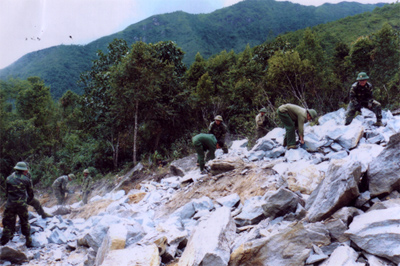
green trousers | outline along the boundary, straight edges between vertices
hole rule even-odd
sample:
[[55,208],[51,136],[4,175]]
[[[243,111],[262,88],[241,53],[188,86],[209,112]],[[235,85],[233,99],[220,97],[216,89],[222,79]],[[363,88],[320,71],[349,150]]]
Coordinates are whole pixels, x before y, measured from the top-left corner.
[[287,113],[283,113],[278,110],[277,109],[277,113],[286,131],[284,139],[284,143],[288,144],[286,145],[288,146],[292,146],[296,145],[295,124],[295,123]]
[[2,223],[4,228],[1,239],[1,244],[4,245],[13,238],[15,231],[16,219],[17,215],[19,216],[21,227],[22,234],[27,238],[27,242],[31,241],[30,234],[30,226],[29,221],[28,210],[26,206],[14,206],[10,207],[6,207],[5,211],[4,211]]

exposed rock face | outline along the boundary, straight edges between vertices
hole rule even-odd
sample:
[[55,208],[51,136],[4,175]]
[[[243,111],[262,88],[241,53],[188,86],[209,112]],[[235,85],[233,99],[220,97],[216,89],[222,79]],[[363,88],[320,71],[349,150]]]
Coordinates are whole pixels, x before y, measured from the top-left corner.
[[369,190],[372,197],[377,196],[384,194],[389,194],[391,191],[400,189],[400,133],[391,136],[387,146],[377,157],[377,158],[370,163],[367,173],[369,184]]
[[306,203],[306,210],[308,211],[307,218],[309,221],[313,222],[328,218],[332,214],[339,209],[347,205],[353,200],[358,197],[359,193],[358,185],[361,175],[361,164],[358,162],[342,160],[333,160],[331,163],[325,178],[316,189],[312,193]]

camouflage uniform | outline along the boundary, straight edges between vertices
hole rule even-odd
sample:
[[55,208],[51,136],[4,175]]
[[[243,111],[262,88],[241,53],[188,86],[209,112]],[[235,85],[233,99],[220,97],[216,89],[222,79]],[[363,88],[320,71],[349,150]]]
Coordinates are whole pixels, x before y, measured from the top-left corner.
[[349,125],[352,121],[355,115],[356,111],[361,111],[361,107],[367,108],[371,110],[376,114],[377,122],[381,122],[382,118],[381,104],[373,99],[373,87],[371,83],[367,82],[364,87],[357,82],[352,85],[350,92],[350,102],[347,109],[345,125]]
[[221,121],[219,125],[214,121],[209,126],[209,134],[213,134],[216,138],[222,149],[224,153],[228,153],[228,149],[225,144],[225,138],[227,131],[227,126]]
[[69,177],[66,175],[65,175],[58,177],[53,183],[52,187],[56,198],[57,198],[58,204],[59,205],[63,205],[65,200],[65,193],[67,193],[68,192],[67,187],[68,181],[69,183]]
[[[84,178],[82,186],[82,200],[84,204],[87,204],[88,200],[88,197],[92,188],[91,186],[93,179],[92,181],[92,177],[89,174],[88,170],[86,170],[85,169],[84,174],[86,173],[89,175],[84,176]],[[86,171],[88,172],[85,172]]]
[[[197,135],[192,138],[192,142],[194,146],[198,156],[198,161],[200,168],[201,171],[203,171],[205,166],[205,162],[209,160],[211,160],[215,158],[215,152],[216,148],[217,140],[213,134],[206,134],[202,133]],[[208,151],[207,155],[206,160],[204,160],[205,156],[205,151]]]
[[5,245],[10,240],[12,240],[15,232],[16,216],[18,215],[20,221],[22,234],[26,237],[26,246],[31,247],[32,243],[32,239],[30,235],[30,226],[28,218],[28,207],[27,202],[31,202],[34,196],[32,184],[29,178],[23,174],[23,171],[18,171],[6,178],[6,191],[7,201],[2,221],[4,229],[1,239],[1,245]]
[[[268,132],[269,131],[265,128],[266,122],[267,122],[265,112],[263,116],[261,113],[261,111],[256,117],[255,122],[256,120],[256,139],[258,139],[265,136]],[[260,110],[260,111],[263,110],[264,108]]]

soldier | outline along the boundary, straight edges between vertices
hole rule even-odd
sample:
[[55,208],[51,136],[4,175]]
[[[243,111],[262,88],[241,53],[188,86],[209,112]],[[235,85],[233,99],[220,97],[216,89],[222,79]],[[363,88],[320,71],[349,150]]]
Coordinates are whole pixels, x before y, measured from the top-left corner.
[[257,115],[255,120],[256,122],[256,139],[258,139],[264,136],[268,133],[268,131],[265,127],[267,122],[266,117],[265,115],[267,111],[266,108],[263,108],[259,110],[259,114]]
[[[218,143],[216,137],[212,134],[208,134],[202,133],[193,137],[192,140],[194,146],[198,156],[198,161],[200,168],[200,170],[202,174],[206,174],[208,172],[205,168],[205,162],[209,160],[211,160],[215,158],[215,150],[219,148],[220,148],[220,143]],[[204,159],[206,150],[207,151],[208,151],[207,156],[205,161]]]
[[213,134],[221,145],[221,147],[224,153],[228,153],[228,149],[225,145],[225,138],[227,131],[227,127],[223,121],[222,117],[221,115],[217,115],[214,119],[215,121],[209,124],[209,134]]
[[6,194],[7,200],[2,222],[4,228],[0,242],[2,246],[6,244],[13,238],[15,232],[16,216],[18,215],[20,221],[22,234],[26,237],[26,247],[32,247],[32,240],[30,232],[30,228],[27,202],[31,201],[34,197],[32,184],[27,175],[29,170],[24,162],[18,162],[14,168],[17,171],[6,178]]
[[[33,207],[40,216],[44,219],[48,217],[53,217],[53,215],[51,215],[45,212],[42,207],[40,201],[35,198],[32,198],[32,200],[27,202],[27,204]],[[29,171],[29,165],[26,161],[25,163],[28,169],[28,173],[27,176],[30,180],[32,184],[32,180],[31,175]]]
[[298,132],[300,140],[301,147],[307,149],[304,142],[304,123],[305,123],[316,118],[318,113],[313,109],[305,109],[299,106],[292,104],[286,104],[278,107],[277,113],[284,126],[286,133],[284,139],[283,146],[287,145],[287,149],[297,149],[296,142],[295,130],[298,129]]
[[88,169],[85,169],[83,172],[84,178],[82,186],[82,200],[84,204],[87,204],[88,200],[88,197],[92,188],[91,189],[92,177],[89,175],[90,173]]
[[374,125],[379,127],[383,126],[382,121],[382,117],[381,104],[373,99],[373,88],[372,84],[368,82],[369,78],[365,72],[360,72],[357,77],[357,81],[352,86],[350,92],[350,102],[346,114],[346,118],[345,125],[349,125],[352,121],[355,115],[356,111],[361,111],[361,107],[367,108],[371,110],[375,113],[377,120]]
[[76,177],[72,174],[67,175],[69,176],[65,175],[61,176],[56,179],[53,183],[52,187],[55,195],[57,199],[58,205],[63,205],[65,200],[65,193],[73,194],[72,193],[72,191],[67,190],[67,183]]

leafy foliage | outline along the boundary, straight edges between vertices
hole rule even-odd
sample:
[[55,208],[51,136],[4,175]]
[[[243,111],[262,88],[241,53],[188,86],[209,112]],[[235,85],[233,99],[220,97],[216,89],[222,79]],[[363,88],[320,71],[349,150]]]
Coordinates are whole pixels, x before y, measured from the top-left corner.
[[[153,164],[160,160],[172,160],[192,152],[191,137],[201,132],[207,132],[207,127],[216,115],[222,115],[232,138],[246,137],[253,143],[254,119],[261,107],[267,108],[268,128],[277,126],[276,110],[280,105],[288,102],[315,109],[321,114],[338,109],[348,102],[348,91],[358,72],[367,70],[375,89],[375,97],[385,109],[399,107],[400,97],[400,71],[399,20],[394,22],[388,14],[399,16],[392,11],[400,11],[400,3],[386,6],[371,13],[346,19],[347,23],[329,23],[329,27],[318,26],[283,35],[255,47],[248,45],[239,52],[223,50],[207,59],[197,52],[194,63],[187,69],[184,63],[184,51],[173,41],[163,41],[155,43],[135,42],[130,48],[124,39],[115,39],[108,44],[106,54],[99,50],[90,70],[80,73],[81,88],[85,93],[81,96],[71,90],[66,91],[56,102],[50,97],[50,89],[40,77],[0,81],[0,130],[2,140],[0,162],[0,175],[5,178],[17,161],[29,161],[36,181],[47,187],[60,174],[77,173],[88,167],[100,175],[117,170],[123,166],[133,166],[139,159]],[[343,40],[336,37],[364,20],[370,29],[366,34],[363,30]],[[370,17],[386,17],[388,22],[378,27],[369,27]]]

